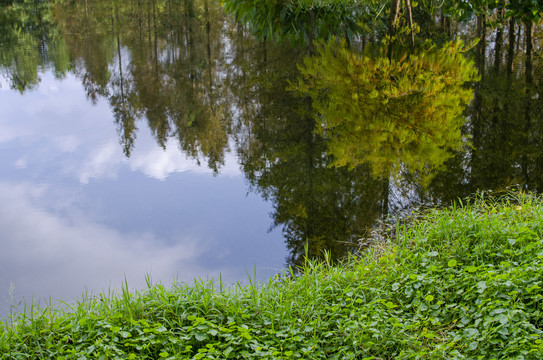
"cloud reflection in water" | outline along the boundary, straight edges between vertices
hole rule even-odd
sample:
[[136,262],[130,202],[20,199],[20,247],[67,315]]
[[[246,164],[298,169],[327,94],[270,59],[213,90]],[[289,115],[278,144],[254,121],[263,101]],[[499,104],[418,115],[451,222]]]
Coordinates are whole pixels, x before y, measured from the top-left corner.
[[130,287],[144,287],[144,275],[149,272],[154,279],[169,283],[174,277],[187,282],[198,276],[221,276],[228,281],[243,280],[255,263],[273,273],[283,266],[286,254],[279,230],[268,234],[270,206],[254,194],[249,196],[235,155],[228,152],[218,177],[212,175],[212,170],[189,159],[172,143],[164,150],[157,146],[146,126],[141,126],[131,158],[124,157],[108,103],[100,102],[93,107],[86,99],[79,81],[71,75],[60,81],[45,72],[39,88],[22,96],[3,87],[0,96],[0,207],[0,315],[5,317],[10,284],[14,285],[16,296],[71,300],[81,295],[85,288],[95,292],[119,287],[126,275]]

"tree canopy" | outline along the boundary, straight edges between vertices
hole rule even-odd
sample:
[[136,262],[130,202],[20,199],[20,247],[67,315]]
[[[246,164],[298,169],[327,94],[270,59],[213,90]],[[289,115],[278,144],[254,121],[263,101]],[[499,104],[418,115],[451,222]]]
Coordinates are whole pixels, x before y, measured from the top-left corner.
[[313,107],[319,115],[317,131],[329,139],[328,150],[335,158],[334,165],[354,167],[362,163],[370,163],[375,175],[388,177],[389,172],[397,173],[404,166],[415,172],[427,172],[440,166],[452,155],[451,151],[463,145],[461,129],[464,124],[463,112],[473,95],[473,90],[463,84],[477,79],[477,74],[472,62],[464,57],[465,48],[461,42],[450,43],[440,48],[433,46],[423,51],[391,61],[383,57],[360,56],[333,41],[318,47],[317,56],[306,58],[301,69],[302,79],[292,86],[300,93],[309,95],[313,101]]
[[267,38],[281,41],[287,39],[294,43],[312,43],[314,39],[327,39],[333,36],[342,36],[350,39],[361,31],[359,23],[362,8],[357,0],[226,0],[222,3],[227,12],[235,14],[237,20],[248,24],[254,34],[261,38]]

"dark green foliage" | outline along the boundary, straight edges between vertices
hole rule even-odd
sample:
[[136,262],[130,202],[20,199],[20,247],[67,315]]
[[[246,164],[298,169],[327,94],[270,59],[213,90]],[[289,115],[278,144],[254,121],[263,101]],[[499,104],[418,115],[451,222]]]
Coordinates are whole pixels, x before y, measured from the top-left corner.
[[543,0],[510,0],[507,6],[509,16],[514,16],[519,18],[525,21],[529,20],[536,21],[541,18],[543,11]]
[[71,68],[66,45],[54,20],[53,7],[49,2],[26,0],[19,0],[0,4],[0,75],[8,80],[10,88],[22,92],[35,88],[40,80],[39,72],[49,66],[53,68],[56,77],[63,78]]
[[327,39],[334,36],[342,36],[349,39],[361,32],[359,24],[362,9],[356,1],[350,0],[319,0],[315,1],[303,0],[292,1],[288,0],[271,1],[251,0],[226,0],[222,2],[227,12],[235,14],[237,20],[248,24],[254,34],[261,38],[267,38],[280,41],[286,39],[295,42],[310,43],[315,39]]
[[[539,0],[511,0],[506,2],[503,0],[473,0],[469,1],[449,1],[445,6],[446,12],[460,21],[466,21],[478,16],[491,16],[497,10],[506,9],[505,17],[502,20],[514,17],[523,21],[531,20],[536,21],[541,18],[543,11],[543,1]],[[490,25],[501,25],[490,19]]]
[[0,359],[248,359],[252,358],[291,359],[540,359],[543,355],[542,307],[543,269],[543,205],[540,199],[525,194],[493,200],[480,198],[446,210],[433,210],[397,228],[397,237],[376,245],[365,255],[338,266],[307,261],[299,277],[287,276],[272,279],[264,286],[254,284],[226,289],[211,282],[197,281],[194,287],[180,285],[169,289],[153,284],[144,292],[105,296],[84,300],[69,313],[56,312],[48,308],[34,311],[2,325],[0,336]]

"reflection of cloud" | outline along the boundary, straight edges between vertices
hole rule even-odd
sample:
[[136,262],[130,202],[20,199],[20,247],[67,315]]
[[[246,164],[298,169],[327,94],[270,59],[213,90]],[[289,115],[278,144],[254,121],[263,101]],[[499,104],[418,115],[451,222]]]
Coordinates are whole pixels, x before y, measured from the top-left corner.
[[[149,177],[164,181],[172,173],[189,172],[207,174],[213,173],[206,165],[198,165],[195,160],[188,158],[178,149],[172,146],[168,146],[165,150],[152,143],[143,143],[141,147],[137,147],[132,155],[128,159],[122,155],[118,144],[111,142],[96,148],[95,152],[90,154],[76,170],[78,179],[82,184],[86,184],[92,179],[101,179],[105,178],[112,179],[116,178],[118,170],[122,164],[127,164],[132,171],[140,171]],[[225,158],[225,163],[219,170],[220,174],[226,176],[239,176],[241,173],[237,164],[237,159],[233,153],[227,152]]]
[[68,76],[61,82],[55,79],[53,73],[48,72],[41,75],[43,81],[52,85],[49,86],[39,86],[36,90],[24,92],[24,96],[17,92],[9,90],[9,85],[4,86],[0,89],[11,91],[3,91],[0,110],[0,143],[17,139],[27,141],[43,137],[56,138],[60,134],[72,131],[76,129],[81,129],[82,121],[95,120],[92,115],[104,110],[99,108],[93,111],[80,111],[88,106],[80,83],[74,76]]
[[162,180],[166,179],[171,173],[189,171],[200,173],[210,173],[209,169],[203,166],[198,166],[193,160],[185,159],[176,148],[172,149],[169,147],[164,150],[155,146],[156,147],[145,152],[139,152],[130,159],[130,168],[135,171],[141,171],[150,177]]
[[61,218],[34,205],[44,191],[44,186],[37,190],[30,184],[12,185],[0,182],[0,235],[0,293],[9,290],[9,282],[14,283],[17,296],[45,296],[50,293],[55,297],[77,297],[85,286],[94,289],[120,285],[125,274],[131,286],[143,286],[144,274],[149,271],[157,279],[170,280],[177,274],[185,280],[205,271],[198,264],[200,254],[204,251],[195,239],[185,238],[179,239],[172,245],[166,245],[151,234],[138,234],[127,236],[90,220],[78,217],[77,220]]
[[111,143],[107,143],[97,147],[95,151],[89,155],[89,157],[85,160],[77,171],[79,180],[83,184],[87,184],[91,178],[100,179],[106,178],[113,179],[116,177],[117,173],[118,165],[125,160],[119,152],[118,145]]
[[61,136],[55,137],[53,141],[56,145],[57,148],[63,152],[74,152],[80,144],[81,142],[76,136],[72,135],[69,135],[65,136]]
[[27,167],[27,160],[23,158],[16,160],[14,164],[16,168],[21,169],[23,169]]
[[[156,146],[143,152],[136,152],[130,159],[130,168],[134,171],[141,171],[150,177],[162,180],[166,179],[170,174],[188,171],[195,173],[201,173],[208,174],[213,171],[205,165],[198,165],[195,160],[185,157],[180,150],[170,145],[164,150]],[[235,156],[228,152],[225,157],[225,164],[219,170],[220,174],[230,176],[236,176],[241,175]]]

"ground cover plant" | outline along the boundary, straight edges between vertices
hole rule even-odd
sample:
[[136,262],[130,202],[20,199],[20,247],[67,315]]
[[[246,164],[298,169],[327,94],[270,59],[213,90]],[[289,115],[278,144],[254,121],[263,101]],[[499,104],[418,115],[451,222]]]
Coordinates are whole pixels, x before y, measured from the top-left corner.
[[128,285],[120,294],[110,294],[82,300],[68,312],[51,308],[37,309],[0,324],[0,359],[295,359],[543,359],[542,303],[543,271],[543,201],[536,196],[521,194],[492,199],[480,197],[446,209],[429,211],[398,227],[395,237],[375,245],[367,252],[342,264],[307,261],[299,275],[290,274],[272,279],[264,285],[254,284],[224,289],[219,282],[197,280],[194,286],[178,285],[168,288],[160,284],[151,285],[143,292],[128,292]]

